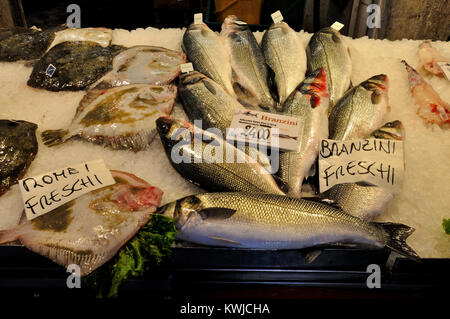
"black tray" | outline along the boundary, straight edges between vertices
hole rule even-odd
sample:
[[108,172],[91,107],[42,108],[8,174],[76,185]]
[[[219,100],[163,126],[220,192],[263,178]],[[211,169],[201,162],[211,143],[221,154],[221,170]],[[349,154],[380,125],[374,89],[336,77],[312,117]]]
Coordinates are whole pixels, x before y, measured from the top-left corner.
[[[305,259],[311,250],[296,250],[274,251],[218,248],[192,247],[173,248],[172,258],[157,268],[147,272],[144,278],[129,280],[121,290],[121,297],[148,296],[163,298],[172,298],[182,296],[205,298],[247,298],[251,296],[261,298],[336,298],[356,298],[430,297],[448,295],[450,259],[424,259],[419,263],[402,258],[390,259],[390,253],[387,249],[371,250],[340,248],[326,248],[316,259],[307,263]],[[84,289],[68,289],[65,281],[69,275],[64,268],[57,265],[51,261],[20,246],[2,246],[0,250],[0,297],[59,298],[72,297],[89,298],[94,297],[91,291]],[[366,268],[371,264],[378,264],[381,269],[381,288],[369,289],[366,283],[369,275]]]

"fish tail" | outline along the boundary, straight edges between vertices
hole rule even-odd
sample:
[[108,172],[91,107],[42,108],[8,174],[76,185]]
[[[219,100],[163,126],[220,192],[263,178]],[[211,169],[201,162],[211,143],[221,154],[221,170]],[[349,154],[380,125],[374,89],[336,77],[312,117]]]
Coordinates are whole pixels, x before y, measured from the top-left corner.
[[41,136],[44,144],[48,146],[53,146],[58,145],[62,143],[66,140],[65,136],[68,134],[68,130],[64,130],[58,129],[60,130],[47,130],[41,133]]
[[405,225],[396,223],[373,223],[382,229],[385,234],[386,238],[385,242],[387,247],[396,252],[410,259],[417,261],[421,260],[417,254],[411,247],[406,244],[406,239],[413,233],[415,229]]
[[3,244],[14,241],[18,239],[17,229],[15,228],[11,229],[5,230],[0,231],[0,244]]

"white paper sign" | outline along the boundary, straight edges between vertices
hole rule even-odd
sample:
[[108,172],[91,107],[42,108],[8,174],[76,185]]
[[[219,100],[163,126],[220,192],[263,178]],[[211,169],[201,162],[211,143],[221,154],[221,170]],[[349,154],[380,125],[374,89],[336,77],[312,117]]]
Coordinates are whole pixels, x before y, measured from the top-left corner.
[[194,24],[202,24],[203,22],[202,17],[202,13],[197,13],[195,14],[194,15]]
[[277,11],[272,14],[271,15],[272,19],[275,24],[280,22],[283,21],[283,17],[280,11],[279,10]]
[[185,63],[180,65],[181,73],[187,73],[193,71],[193,67],[192,63]]
[[19,184],[27,218],[30,220],[49,212],[62,205],[82,195],[103,187],[115,184],[115,181],[110,172],[106,167],[102,159],[98,160],[87,162],[62,168],[36,176],[26,178],[19,181]]
[[301,124],[299,118],[276,114],[245,109],[240,109],[235,112],[227,133],[227,139],[230,139],[253,144],[261,144],[277,148],[288,151],[297,151],[299,143],[297,139]]
[[345,25],[337,21],[335,21],[331,26],[331,28],[335,29],[336,31],[340,31],[344,26]]
[[404,162],[403,141],[371,138],[367,139],[348,141],[322,140],[320,145],[319,158],[319,180],[320,192],[323,192],[337,184],[348,183],[364,182],[382,187],[397,193],[400,189],[403,181],[404,167]]
[[446,78],[446,79],[450,81],[450,63],[446,62],[437,62],[437,63],[441,69],[444,74]]

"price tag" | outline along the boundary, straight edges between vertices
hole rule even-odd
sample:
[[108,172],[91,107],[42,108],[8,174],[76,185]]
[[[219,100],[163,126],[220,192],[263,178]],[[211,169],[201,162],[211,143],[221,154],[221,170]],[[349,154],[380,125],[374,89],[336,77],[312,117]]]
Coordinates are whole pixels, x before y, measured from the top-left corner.
[[50,64],[49,64],[45,72],[46,75],[50,77],[52,77],[56,70],[56,67],[54,65]]
[[277,11],[272,14],[271,15],[272,19],[274,23],[275,24],[280,22],[283,21],[283,17],[280,11],[279,10]]
[[331,28],[335,29],[336,31],[340,31],[344,26],[345,25],[337,21],[335,21],[331,26]]
[[115,184],[115,181],[110,172],[106,167],[103,160],[96,160],[62,168],[36,176],[26,178],[19,181],[19,184],[27,218],[30,220],[49,212],[62,205],[82,195],[103,187]]
[[437,62],[437,63],[441,69],[444,74],[446,78],[446,79],[450,81],[450,63],[446,62]]
[[197,13],[195,14],[194,15],[194,24],[202,24],[203,22],[202,17],[202,13]]
[[187,73],[193,71],[193,67],[192,63],[185,63],[180,65],[181,73]]
[[403,182],[404,168],[404,163],[403,142],[398,140],[378,139],[368,139],[348,141],[322,140],[319,152],[319,182],[320,192],[324,192],[335,185],[345,183],[349,183],[364,182],[382,187],[395,192],[399,191]]
[[301,124],[299,118],[276,114],[245,109],[240,109],[235,112],[231,122],[230,127],[227,131],[227,139],[235,140],[252,144],[261,144],[287,151],[297,151],[299,144],[297,139]]

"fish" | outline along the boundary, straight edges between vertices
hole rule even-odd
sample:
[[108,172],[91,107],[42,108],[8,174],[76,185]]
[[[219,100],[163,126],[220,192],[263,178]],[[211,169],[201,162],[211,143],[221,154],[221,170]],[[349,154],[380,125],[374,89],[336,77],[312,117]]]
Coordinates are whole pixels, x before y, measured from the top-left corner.
[[306,71],[306,55],[305,48],[297,33],[284,22],[280,22],[271,25],[268,30],[264,33],[261,44],[265,59],[267,64],[273,72],[278,95],[278,103],[283,104],[287,98],[300,83],[304,80]]
[[101,89],[132,84],[144,84],[165,85],[171,83],[179,74],[181,70],[180,65],[186,62],[186,55],[182,52],[172,50],[161,47],[149,46],[135,46],[122,51],[113,57],[112,65],[112,69],[95,83],[91,87]]
[[46,30],[42,30],[35,28],[13,27],[15,28],[0,28],[0,61],[10,62],[23,61],[36,60],[42,57],[54,40],[57,31],[66,28],[63,26],[52,28]]
[[0,119],[0,196],[4,194],[11,186],[15,184],[24,176],[35,157],[38,151],[38,144],[36,136],[36,131],[38,126],[34,123],[20,120],[14,120]]
[[408,75],[410,87],[412,94],[412,96],[418,106],[417,115],[423,119],[427,124],[437,124],[443,128],[447,128],[450,121],[450,105],[441,99],[438,93],[433,88],[433,87],[426,82],[421,75],[404,60],[402,60],[406,68]]
[[449,60],[442,56],[437,49],[433,48],[430,41],[425,41],[419,45],[418,55],[419,59],[420,67],[430,73],[438,76],[443,78],[444,74],[442,70],[438,64],[438,62],[444,62],[449,63]]
[[370,135],[373,131],[382,126],[384,117],[390,110],[388,98],[388,77],[384,74],[379,74],[372,77],[347,91],[343,97],[338,101],[329,116],[329,138],[335,140],[348,140],[365,138]]
[[73,120],[67,129],[47,130],[41,134],[44,145],[53,146],[61,144],[74,137],[78,137],[93,143],[103,145],[115,149],[127,149],[135,152],[146,149],[156,134],[156,126],[155,121],[158,117],[170,114],[176,98],[177,89],[174,85],[161,86],[141,84],[122,86],[104,90],[92,90],[87,93],[80,102]]
[[34,66],[30,76],[27,82],[28,86],[53,91],[72,91],[85,90],[112,68],[112,61],[114,56],[125,48],[121,46],[113,45],[105,48],[95,42],[85,41],[74,41],[72,42],[63,42],[51,48]]
[[69,28],[58,31],[55,33],[55,37],[47,51],[51,48],[55,46],[60,43],[68,41],[87,41],[94,42],[102,46],[102,47],[106,47],[110,45],[112,41],[112,30],[107,28],[99,27],[96,28],[90,27],[88,28]]
[[175,239],[203,245],[251,249],[279,250],[288,249],[299,249],[334,244],[348,244],[371,248],[378,248],[387,247],[400,254],[414,260],[421,259],[407,243],[406,238],[415,230],[405,225],[390,223],[370,223],[348,214],[338,208],[323,202],[306,199],[300,199],[272,194],[224,192],[226,193],[206,193],[184,197],[159,208],[157,212],[174,219],[178,232]]
[[233,87],[239,101],[246,106],[258,107],[266,111],[274,112],[276,104],[270,91],[270,75],[264,57],[264,55],[256,39],[246,23],[241,21],[235,16],[232,15],[225,18],[219,35],[223,38],[231,58],[231,64],[233,72]]
[[168,117],[161,117],[156,121],[157,129],[167,156],[177,172],[192,183],[210,191],[239,191],[272,193],[283,195],[283,191],[279,187],[274,179],[262,165],[238,148],[226,142],[218,136],[194,127],[192,124]]
[[324,68],[327,75],[328,87],[328,91],[330,95],[330,103],[329,114],[330,114],[338,100],[343,96],[351,84],[352,63],[350,54],[350,50],[340,33],[332,28],[324,28],[313,34],[309,42],[306,50],[307,56],[307,68],[309,72],[313,71],[322,67]]
[[[334,201],[346,212],[352,215],[360,218],[364,220],[373,220],[383,212],[394,196],[393,192],[378,186],[361,183],[345,183],[334,186],[323,194],[324,197]],[[387,139],[402,141],[404,140],[404,128],[401,121],[396,120],[385,124],[370,135],[370,138]]]
[[191,24],[185,32],[183,36],[182,45],[183,50],[192,64],[195,70],[205,75],[216,82],[223,87],[228,94],[235,95],[232,83],[232,72],[230,56],[221,37],[213,31],[205,24],[201,23],[202,24]]
[[245,110],[243,106],[220,85],[200,72],[194,71],[193,72],[185,73],[180,76],[180,82],[178,91],[185,111],[191,121],[198,120],[202,120],[202,124],[205,129],[212,128],[216,128],[220,130],[225,137],[226,135],[226,129],[229,128],[234,114],[239,109]]
[[293,116],[299,119],[300,124],[299,135],[298,134],[299,147],[297,152],[281,152],[280,157],[280,166],[277,175],[287,186],[287,195],[293,197],[301,197],[301,191],[303,180],[309,173],[317,157],[321,139],[328,139],[328,111],[329,101],[327,89],[327,79],[324,67],[312,73],[307,75],[306,79],[296,88],[283,105],[282,110],[282,115]]
[[47,213],[30,220],[25,219],[16,227],[8,230],[0,231],[0,244],[18,240],[30,250],[48,258],[64,267],[76,263],[80,268],[80,276],[87,275],[111,259],[124,244],[135,235],[140,228],[146,224],[151,215],[155,212],[161,201],[162,192],[159,188],[152,186],[145,181],[132,174],[120,171],[112,170],[111,173],[116,182],[115,184],[90,192],[70,201]]

